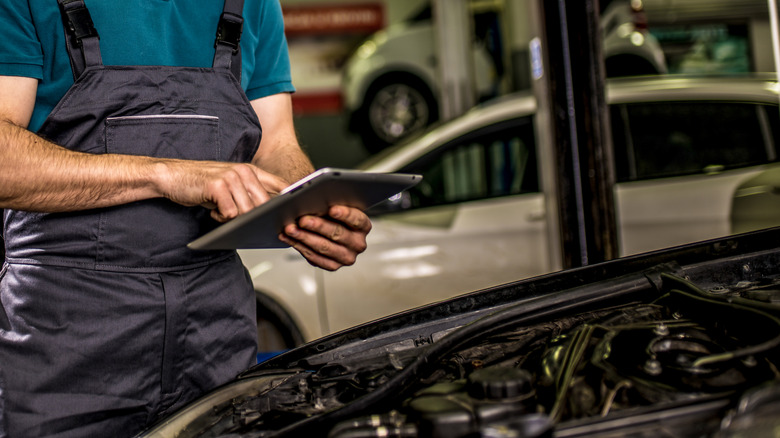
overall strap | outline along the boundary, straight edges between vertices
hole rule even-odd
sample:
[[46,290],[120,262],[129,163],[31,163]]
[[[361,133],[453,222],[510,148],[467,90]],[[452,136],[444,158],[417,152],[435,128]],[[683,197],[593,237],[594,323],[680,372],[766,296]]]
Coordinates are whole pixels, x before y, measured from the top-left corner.
[[59,5],[65,31],[66,44],[75,81],[87,67],[103,65],[99,44],[99,36],[94,26],[89,12],[83,0],[58,0]]
[[241,82],[241,58],[240,41],[243,25],[243,19],[242,14],[243,10],[244,0],[225,0],[223,12],[219,21],[215,42],[215,54],[213,62],[213,68],[229,68],[239,83]]

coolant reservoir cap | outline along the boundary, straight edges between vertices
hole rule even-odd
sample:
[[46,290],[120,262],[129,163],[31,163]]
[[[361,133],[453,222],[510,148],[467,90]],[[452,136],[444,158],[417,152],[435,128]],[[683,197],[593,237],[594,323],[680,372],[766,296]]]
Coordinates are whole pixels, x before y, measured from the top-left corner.
[[502,367],[492,367],[478,370],[473,372],[468,379],[468,392],[471,397],[479,399],[499,400],[503,399],[520,398],[527,396],[533,391],[532,384],[532,375],[527,371],[522,369]]

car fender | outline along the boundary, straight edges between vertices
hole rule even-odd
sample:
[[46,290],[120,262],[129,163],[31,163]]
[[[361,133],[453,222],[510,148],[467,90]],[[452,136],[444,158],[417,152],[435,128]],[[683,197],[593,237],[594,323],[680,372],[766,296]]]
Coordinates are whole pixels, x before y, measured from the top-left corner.
[[432,26],[427,23],[399,23],[377,33],[363,43],[347,61],[342,82],[342,92],[345,108],[349,111],[355,111],[362,105],[364,97],[371,86],[381,77],[395,73],[407,73],[415,76],[422,81],[438,96],[438,91],[435,78],[436,70],[435,51]]
[[[434,28],[431,22],[418,22],[416,23],[399,23],[377,33],[363,43],[347,61],[342,79],[342,90],[343,104],[348,112],[354,112],[362,106],[371,86],[394,75],[410,74],[422,81],[432,93],[437,102],[441,94],[438,77],[437,48],[435,42]],[[489,93],[491,86],[495,81],[495,71],[491,65],[491,59],[482,45],[475,43],[472,48],[475,78],[478,94],[483,95]]]
[[615,191],[622,255],[630,255],[694,241],[699,241],[725,236],[731,233],[731,222],[733,195],[744,182],[761,173],[765,166],[757,166],[748,168],[733,170],[720,174],[688,176],[616,184]]

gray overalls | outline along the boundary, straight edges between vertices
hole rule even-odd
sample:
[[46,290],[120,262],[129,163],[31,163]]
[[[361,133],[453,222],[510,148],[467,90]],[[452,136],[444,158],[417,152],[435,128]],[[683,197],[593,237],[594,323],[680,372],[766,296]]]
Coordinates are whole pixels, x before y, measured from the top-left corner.
[[[43,214],[18,211],[5,211],[6,260],[0,285],[0,388],[5,427],[9,437],[74,436],[129,437],[160,417],[237,374],[255,362],[256,346],[255,302],[252,285],[236,252],[193,252],[185,244],[217,225],[204,207],[187,208],[162,198],[76,213]],[[239,41],[243,0],[226,0],[219,28],[213,68],[102,65],[98,38],[83,0],[59,0],[66,31],[75,82],[40,129],[40,135],[73,150],[96,154],[107,153],[201,160],[249,161],[257,150],[261,134],[259,122],[239,84],[240,62]]]

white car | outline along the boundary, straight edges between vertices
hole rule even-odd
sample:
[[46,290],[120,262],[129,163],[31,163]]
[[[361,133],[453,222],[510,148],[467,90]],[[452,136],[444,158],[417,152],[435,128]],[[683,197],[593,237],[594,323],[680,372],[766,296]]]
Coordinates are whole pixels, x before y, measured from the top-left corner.
[[[239,251],[257,289],[260,321],[261,350],[280,349],[389,314],[463,293],[550,272],[560,268],[550,255],[544,197],[540,190],[541,171],[536,162],[535,117],[536,104],[533,96],[509,96],[478,108],[407,143],[391,148],[360,168],[368,171],[421,173],[424,181],[392,203],[388,202],[372,215],[373,229],[368,237],[368,248],[354,265],[332,273],[313,268],[292,249]],[[732,212],[733,198],[761,192],[754,183],[763,173],[777,167],[776,139],[780,136],[777,79],[768,78],[700,78],[651,77],[611,80],[608,84],[616,178],[615,195],[621,254],[628,255],[721,236],[751,228],[750,218]],[[775,220],[761,217],[762,228]],[[760,212],[754,201],[750,210]]]
[[[440,86],[438,77],[435,32],[429,6],[414,18],[391,26],[374,34],[363,43],[346,62],[341,87],[344,109],[349,115],[349,128],[361,136],[364,147],[371,152],[376,152],[421,130],[439,119]],[[658,42],[647,30],[640,2],[615,0],[602,12],[601,21],[603,32],[604,55],[607,76],[612,77],[666,72],[665,58]],[[487,38],[476,38],[472,48],[475,88],[479,98],[496,96],[500,73],[487,48]]]

